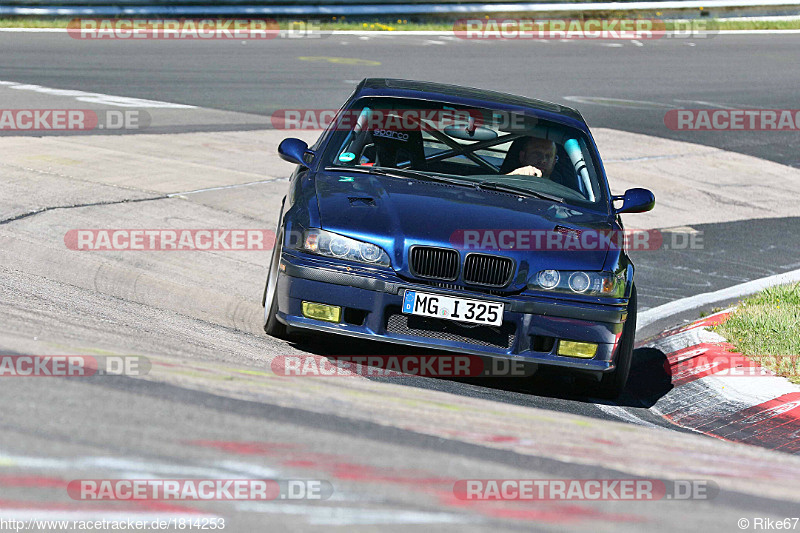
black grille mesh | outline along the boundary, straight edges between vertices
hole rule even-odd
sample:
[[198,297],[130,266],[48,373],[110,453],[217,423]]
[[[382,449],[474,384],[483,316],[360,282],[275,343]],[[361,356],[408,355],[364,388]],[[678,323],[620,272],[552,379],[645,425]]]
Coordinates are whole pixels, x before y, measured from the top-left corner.
[[513,323],[505,323],[499,327],[472,325],[463,325],[454,322],[431,318],[405,315],[400,313],[389,313],[387,317],[386,329],[387,333],[438,339],[453,342],[461,342],[481,346],[505,349],[509,349],[514,345],[515,337],[515,328]]
[[410,264],[412,273],[421,278],[451,281],[456,279],[458,274],[459,260],[459,255],[456,250],[419,246],[414,246],[410,252]]
[[495,287],[503,287],[509,283],[513,274],[513,261],[508,258],[499,257],[481,254],[469,254],[465,260],[463,278],[466,283]]

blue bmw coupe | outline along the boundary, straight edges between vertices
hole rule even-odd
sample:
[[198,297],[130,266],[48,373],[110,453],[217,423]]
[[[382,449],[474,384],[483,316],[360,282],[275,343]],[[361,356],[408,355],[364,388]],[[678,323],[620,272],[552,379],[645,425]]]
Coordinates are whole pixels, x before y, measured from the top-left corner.
[[651,191],[631,188],[622,196],[612,196],[597,148],[584,119],[577,111],[557,104],[490,91],[435,83],[390,79],[364,79],[313,146],[294,138],[285,139],[277,149],[284,160],[297,164],[281,210],[263,301],[266,334],[283,338],[310,330],[462,353],[555,367],[587,377],[595,395],[616,398],[625,386],[632,359],[637,310],[634,268],[629,258],[620,214],[649,211],[656,203]]

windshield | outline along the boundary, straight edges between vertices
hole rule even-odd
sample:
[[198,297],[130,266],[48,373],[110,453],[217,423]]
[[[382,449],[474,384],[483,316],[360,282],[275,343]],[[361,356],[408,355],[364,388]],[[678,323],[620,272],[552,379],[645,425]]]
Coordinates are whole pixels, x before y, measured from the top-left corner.
[[334,133],[322,157],[324,166],[347,167],[364,171],[373,169],[414,171],[431,177],[441,176],[458,179],[466,184],[554,199],[565,203],[598,208],[605,198],[594,161],[583,133],[579,130],[525,115],[496,110],[473,108],[429,101],[388,98],[364,98],[340,114]]

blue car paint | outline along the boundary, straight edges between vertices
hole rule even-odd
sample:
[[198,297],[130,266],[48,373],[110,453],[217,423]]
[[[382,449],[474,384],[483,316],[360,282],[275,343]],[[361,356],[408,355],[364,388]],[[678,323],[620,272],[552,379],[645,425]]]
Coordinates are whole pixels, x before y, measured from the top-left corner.
[[[319,172],[315,177],[321,228],[382,246],[389,255],[399,275],[410,277],[407,253],[411,245],[434,245],[452,247],[451,241],[456,231],[502,228],[548,231],[565,220],[556,217],[555,213],[561,208],[552,202],[535,198],[524,198],[521,202],[518,196],[436,183],[353,173],[356,178],[353,182],[338,181],[343,172]],[[556,251],[503,250],[502,255],[514,259],[521,273],[534,273],[547,268],[566,270],[601,270],[607,254],[607,250],[588,250],[573,254]],[[614,228],[608,216],[586,211],[582,215],[569,217],[569,225],[609,231]],[[374,206],[351,206],[349,197],[370,196],[374,201]],[[514,279],[511,289],[522,290],[528,281],[524,279]],[[419,215],[408,216],[411,212]]]
[[[624,250],[615,249],[574,252],[505,250],[496,254],[513,258],[517,268],[512,284],[493,294],[434,287],[415,280],[408,267],[408,248],[415,243],[451,247],[452,234],[459,229],[516,228],[550,230],[562,220],[554,215],[555,204],[549,201],[414,180],[321,168],[319,155],[306,167],[298,166],[292,176],[282,219],[285,234],[277,290],[277,319],[290,326],[413,345],[561,366],[601,373],[614,369],[614,355],[620,339],[633,281],[633,266]],[[504,320],[518,328],[513,345],[505,349],[387,332],[385,316],[388,309],[402,309],[405,289],[505,302]],[[573,208],[579,212],[568,219],[570,227],[622,231],[621,219],[614,211],[604,169],[591,133],[579,114],[500,103],[490,99],[454,97],[444,93],[370,86],[363,81],[342,109],[364,96],[384,96],[422,99],[531,114],[584,132],[607,202],[597,210]],[[627,271],[628,284],[623,298],[604,298],[524,289],[529,276],[543,269]],[[307,254],[297,249],[298,236],[307,228],[321,228],[381,246],[391,257],[392,268],[381,268]],[[599,344],[599,349],[594,359],[578,359],[556,355],[555,349],[543,353],[532,350],[532,337],[538,335]],[[303,299],[364,311],[364,324],[326,323],[304,317],[300,307]],[[312,148],[318,155],[325,151],[331,131],[326,131]],[[372,197],[374,205],[352,205],[351,197]],[[460,250],[462,263],[466,251]]]

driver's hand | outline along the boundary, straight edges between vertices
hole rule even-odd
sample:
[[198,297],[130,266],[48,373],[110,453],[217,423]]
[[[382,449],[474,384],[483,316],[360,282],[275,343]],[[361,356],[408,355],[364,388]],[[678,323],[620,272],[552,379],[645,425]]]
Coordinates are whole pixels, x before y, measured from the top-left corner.
[[542,177],[542,171],[536,167],[528,165],[514,170],[509,173],[509,175],[522,175],[529,176]]

